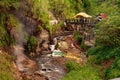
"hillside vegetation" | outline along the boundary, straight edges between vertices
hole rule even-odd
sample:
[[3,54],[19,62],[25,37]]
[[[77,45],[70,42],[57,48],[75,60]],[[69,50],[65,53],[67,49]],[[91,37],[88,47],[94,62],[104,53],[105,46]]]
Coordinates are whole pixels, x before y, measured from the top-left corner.
[[[74,80],[72,79],[79,80],[106,80],[113,78],[120,77],[120,0],[25,0],[24,3],[25,3],[23,9],[24,16],[29,17],[37,21],[42,21],[37,25],[38,27],[37,29],[39,33],[43,28],[47,29],[48,32],[49,30],[50,35],[53,35],[56,30],[63,26],[63,20],[67,18],[71,18],[76,14],[80,12],[85,12],[94,17],[99,14],[101,13],[105,13],[107,17],[107,18],[96,25],[95,26],[95,34],[96,32],[95,39],[95,46],[91,48],[87,51],[88,59],[88,64],[84,67],[80,67],[83,65],[71,63],[65,63],[69,70],[69,73],[62,79],[65,80]],[[17,42],[14,36],[12,35],[16,33],[10,29],[15,28],[17,28],[17,30],[21,29],[19,25],[24,23],[19,21],[19,20],[14,13],[15,12],[19,11],[20,3],[24,2],[22,1],[24,0],[0,0],[0,48],[5,49],[7,49],[12,46]],[[6,73],[10,71],[9,69],[11,67],[12,69],[10,60],[5,58],[0,53],[0,61],[4,61],[0,65],[0,80],[14,80],[10,73]],[[29,50],[34,49],[36,44],[36,36],[32,33],[34,35],[28,35],[30,36],[25,35],[24,39],[27,43],[29,48]],[[53,19],[56,19],[60,22],[54,27],[49,24],[49,21]],[[71,66],[72,66],[72,68],[77,66],[77,71],[76,68],[71,70]],[[7,70],[1,72],[2,68]],[[8,69],[6,69],[6,65],[9,67]],[[7,75],[7,78],[3,77]],[[30,37],[32,39],[27,39]],[[102,72],[98,73],[96,73],[100,71]],[[96,68],[96,70],[93,69]]]
[[[106,20],[101,22],[97,25],[96,26],[96,40],[95,47],[92,48],[88,50],[88,52],[89,58],[88,58],[92,63],[93,65],[93,63],[98,65],[102,67],[102,68],[105,67],[103,70],[103,73],[102,73],[105,79],[109,79],[117,77],[120,77],[120,73],[119,75],[120,69],[119,63],[120,57],[119,58],[120,54],[120,34],[119,36],[120,30],[120,20],[119,16],[120,18],[119,12],[120,14],[120,1],[118,0],[113,0],[109,1],[105,0],[103,1],[102,1],[95,6],[92,5],[90,6],[93,6],[92,11],[93,9],[92,13],[90,10],[91,15],[93,13],[97,13],[102,12],[106,13],[107,17],[107,19]],[[110,61],[110,65],[109,63]]]
[[14,68],[13,65],[12,61],[14,58],[9,55],[8,54],[4,52],[0,52],[0,80],[14,80],[13,73],[14,70],[12,69]]

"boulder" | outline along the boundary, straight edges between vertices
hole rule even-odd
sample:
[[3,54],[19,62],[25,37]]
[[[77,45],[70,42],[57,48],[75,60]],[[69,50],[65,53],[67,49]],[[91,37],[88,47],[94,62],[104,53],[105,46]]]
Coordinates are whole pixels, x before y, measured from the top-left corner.
[[48,43],[43,43],[42,45],[43,49],[48,50],[49,46]]
[[69,47],[67,43],[68,42],[63,41],[59,41],[61,42],[58,42],[58,48],[62,50],[65,50],[69,48]]

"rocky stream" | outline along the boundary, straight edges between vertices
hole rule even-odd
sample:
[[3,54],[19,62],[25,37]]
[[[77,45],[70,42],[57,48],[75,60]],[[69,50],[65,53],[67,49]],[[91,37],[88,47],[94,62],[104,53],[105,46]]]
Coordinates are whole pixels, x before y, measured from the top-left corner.
[[[21,24],[20,26],[21,30],[22,31],[16,32],[17,30],[14,28],[12,28],[12,32],[10,32],[17,42],[15,46],[13,47],[14,51],[15,52],[13,52],[16,57],[15,63],[16,67],[16,71],[15,76],[16,80],[54,80],[61,80],[61,79],[68,71],[65,64],[68,60],[72,60],[77,62],[83,64],[86,62],[86,57],[84,53],[80,47],[78,46],[78,42],[74,39],[73,34],[74,33],[63,33],[63,31],[58,31],[61,33],[56,34],[51,37],[50,38],[50,34],[43,26],[40,33],[37,33],[37,28],[38,24],[42,26],[42,22],[36,20],[31,17],[26,16],[24,15],[24,11],[22,6],[26,4],[24,2],[23,0],[20,4],[20,8],[14,14]],[[24,45],[27,44],[24,40],[24,35],[27,34],[28,36],[29,37],[33,35],[35,35],[37,40],[37,44],[35,50],[31,52],[27,52],[25,49]],[[28,57],[29,56],[31,57]]]

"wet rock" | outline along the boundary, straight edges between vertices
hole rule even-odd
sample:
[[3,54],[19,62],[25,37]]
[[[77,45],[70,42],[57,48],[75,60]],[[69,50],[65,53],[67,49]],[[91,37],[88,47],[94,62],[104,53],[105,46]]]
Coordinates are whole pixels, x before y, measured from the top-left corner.
[[40,36],[41,39],[47,40],[49,38],[49,34],[48,31],[47,31],[43,29],[42,30],[39,36]]
[[28,70],[32,70],[32,71],[36,69],[36,63],[33,61],[29,59],[25,59],[22,63],[24,67],[30,69]]
[[30,55],[32,57],[36,55],[36,53],[34,52],[30,52],[29,56]]
[[38,71],[37,73],[33,73],[31,74],[27,73],[23,73],[22,77],[23,79],[21,80],[46,80],[46,77],[40,74],[38,74]]
[[42,32],[38,34],[37,37],[37,45],[36,50],[35,50],[38,55],[41,51],[45,50],[49,50],[49,44],[48,46],[49,42],[49,38],[50,36],[47,30],[42,29],[41,31]]
[[46,56],[52,53],[51,51],[42,51],[41,54],[42,57],[43,55]]
[[48,50],[49,46],[47,42],[46,42],[42,44],[42,48]]
[[31,52],[36,54],[31,54],[31,56],[35,56],[42,55],[40,54],[44,52],[42,51],[49,51],[49,39],[50,35],[49,35],[48,31],[42,28],[41,31],[42,32],[38,32],[40,33],[36,35],[37,43],[36,47],[34,51],[35,52]]
[[39,40],[37,40],[37,46],[35,50],[35,51],[37,55],[42,51],[40,43],[42,42]]

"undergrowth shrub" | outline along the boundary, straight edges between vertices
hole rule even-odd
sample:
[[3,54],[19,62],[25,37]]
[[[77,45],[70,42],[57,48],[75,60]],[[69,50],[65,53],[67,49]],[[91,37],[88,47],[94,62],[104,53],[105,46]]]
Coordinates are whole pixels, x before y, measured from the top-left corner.
[[98,71],[91,66],[92,65],[88,65],[88,64],[83,66],[77,63],[70,61],[69,60],[66,64],[67,69],[68,67],[69,72],[66,76],[61,79],[64,80],[101,80],[101,77],[100,79],[99,75]]
[[106,79],[117,78],[115,77],[120,77],[120,57],[118,58],[113,62],[112,66],[105,70],[105,75]]
[[79,64],[71,61],[69,61],[66,63],[66,67],[67,67],[69,71],[75,70],[79,70],[81,67]]
[[35,36],[31,36],[28,41],[27,43],[27,47],[28,51],[34,51],[36,47],[37,43],[36,37]]
[[120,53],[120,47],[116,47],[104,46],[98,46],[94,47],[90,49],[89,48],[88,55],[93,56],[94,56],[95,60],[95,63],[100,63],[105,60],[110,59],[110,58],[120,56],[119,51]]
[[80,45],[82,42],[82,35],[80,35],[80,33],[76,31],[74,33],[74,37],[79,43]]
[[[119,74],[120,70],[120,64],[119,66],[120,62],[120,53],[119,55],[120,51],[120,47],[110,46],[112,47],[108,46],[96,46],[96,47],[89,49],[88,53],[89,57],[88,60],[90,63],[95,64],[101,65],[102,63],[103,62],[112,58],[114,58],[114,60],[112,64],[113,65],[111,65],[107,68],[103,70],[105,76],[103,77],[108,80],[109,79],[113,78],[120,77],[120,72]],[[102,66],[107,66],[105,65],[104,65]]]
[[84,50],[86,50],[86,47],[88,46],[86,46],[82,36],[79,32],[75,31],[74,33],[74,37],[78,42],[80,47]]

